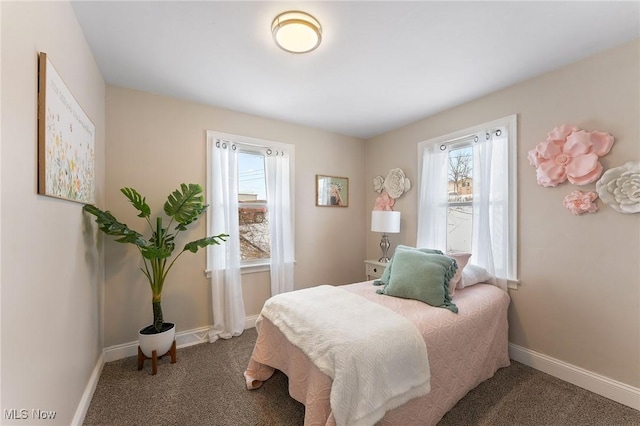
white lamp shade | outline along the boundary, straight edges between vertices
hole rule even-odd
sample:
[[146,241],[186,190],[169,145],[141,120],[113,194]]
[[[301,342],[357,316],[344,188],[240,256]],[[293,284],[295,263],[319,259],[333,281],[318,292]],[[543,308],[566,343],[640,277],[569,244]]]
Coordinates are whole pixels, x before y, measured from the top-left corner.
[[401,213],[397,211],[372,211],[371,222],[371,231],[375,232],[390,233],[396,233],[400,232],[400,225]]

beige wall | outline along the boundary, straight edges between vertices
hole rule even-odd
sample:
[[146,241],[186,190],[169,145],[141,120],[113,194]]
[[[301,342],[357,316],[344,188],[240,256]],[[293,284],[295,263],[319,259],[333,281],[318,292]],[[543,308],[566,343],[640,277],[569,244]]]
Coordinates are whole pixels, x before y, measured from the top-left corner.
[[[36,195],[37,51],[46,52],[96,127],[97,205],[108,208],[131,225],[140,224],[118,188],[131,185],[146,195],[152,207],[160,206],[169,191],[184,181],[205,182],[205,133],[207,129],[296,144],[296,288],[354,282],[363,279],[363,258],[379,258],[379,234],[368,232],[369,214],[375,197],[370,180],[394,167],[403,168],[415,186],[397,202],[396,209],[403,213],[401,233],[390,236],[393,244],[415,244],[417,181],[416,144],[423,140],[517,112],[519,123],[519,267],[522,286],[511,294],[511,342],[639,388],[640,384],[640,215],[621,215],[601,203],[599,213],[575,218],[560,205],[564,196],[575,187],[541,188],[535,182],[535,173],[525,156],[555,125],[564,123],[611,132],[616,138],[612,152],[602,159],[606,169],[640,157],[640,45],[637,41],[426,119],[366,142],[332,133],[115,87],[106,88],[68,2],[0,2],[1,38],[1,194],[0,215],[2,364],[1,409],[37,408],[57,411],[56,419],[47,424],[70,424],[103,348],[136,340],[136,330],[150,322],[149,289],[138,269],[137,253],[106,238],[105,270],[101,265],[101,237],[83,214],[79,204]],[[204,278],[204,253],[183,257],[170,276],[164,296],[165,315],[178,323],[178,332],[211,324],[208,280]],[[315,173],[350,177],[350,208],[317,208],[314,204]],[[247,316],[256,315],[270,292],[267,273],[244,275],[243,286]],[[204,235],[203,223],[192,231],[193,236]],[[105,132],[110,144],[105,150]]]
[[[105,207],[126,223],[140,231],[144,230],[143,224],[127,201],[119,192],[119,188],[130,185],[147,197],[147,201],[156,212],[169,194],[182,182],[206,183],[205,132],[211,130],[288,143],[295,145],[295,212],[296,254],[295,287],[301,288],[324,284],[343,284],[364,279],[365,231],[365,144],[362,140],[198,104],[112,86],[107,86],[107,166]],[[137,340],[137,331],[152,321],[150,293],[146,280],[139,271],[140,262],[134,249],[108,240],[106,244],[106,290],[105,347]],[[178,332],[206,326],[212,323],[209,284],[204,275],[205,255],[203,251],[193,255],[184,255],[172,270],[163,292],[163,310],[166,319],[176,323]],[[345,176],[350,178],[349,208],[321,208],[315,206],[315,174]],[[243,275],[243,290],[247,316],[257,315],[270,292],[268,272]],[[203,221],[191,230],[191,237],[198,238],[205,235],[205,225]]]
[[[601,160],[606,169],[640,158],[640,42],[636,41],[614,49],[372,139],[367,144],[366,163],[367,205],[373,205],[375,196],[370,183],[375,175],[386,173],[390,167],[402,167],[413,182],[417,181],[417,142],[513,114],[518,114],[519,274],[522,283],[518,290],[511,291],[512,303],[509,315],[511,342],[529,349],[636,387],[640,386],[640,215],[623,215],[601,203],[596,214],[574,216],[562,206],[562,199],[574,189],[595,190],[595,184],[578,187],[566,183],[552,189],[536,185],[535,170],[528,162],[526,154],[556,126],[565,123],[585,129],[607,131],[617,138],[610,153]],[[412,190],[397,202],[396,209],[402,212],[402,231],[392,243],[416,244],[417,190]],[[367,253],[371,258],[377,256],[379,235],[368,232]]]
[[[55,410],[55,420],[46,420],[47,424],[70,425],[86,386],[102,352],[102,300],[103,270],[93,226],[83,215],[81,204],[37,195],[37,56],[39,51],[46,52],[58,72],[96,127],[96,156],[97,198],[100,203],[104,201],[105,86],[70,5],[66,2],[1,2],[2,97],[2,156],[1,161],[2,243],[2,409],[27,409],[29,417],[32,409]],[[33,419],[19,420],[14,424],[33,424]]]

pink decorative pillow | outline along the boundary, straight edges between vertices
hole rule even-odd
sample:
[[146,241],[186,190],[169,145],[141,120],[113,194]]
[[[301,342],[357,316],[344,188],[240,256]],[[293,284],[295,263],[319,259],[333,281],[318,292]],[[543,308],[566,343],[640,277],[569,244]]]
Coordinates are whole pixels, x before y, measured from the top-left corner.
[[454,252],[448,252],[446,255],[454,259],[455,259],[458,266],[456,273],[450,281],[449,288],[451,297],[453,297],[455,290],[459,286],[461,279],[463,270],[467,264],[472,253]]

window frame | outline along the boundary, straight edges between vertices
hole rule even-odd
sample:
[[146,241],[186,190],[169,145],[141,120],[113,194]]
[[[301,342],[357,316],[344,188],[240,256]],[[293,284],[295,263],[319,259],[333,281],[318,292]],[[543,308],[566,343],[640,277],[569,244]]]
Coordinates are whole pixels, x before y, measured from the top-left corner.
[[[206,198],[208,197],[211,186],[211,152],[212,148],[211,144],[216,140],[228,141],[237,145],[240,152],[251,153],[258,153],[264,155],[260,150],[277,149],[287,150],[289,157],[289,162],[290,186],[289,186],[291,205],[291,218],[292,224],[295,224],[295,173],[295,145],[286,143],[267,140],[245,136],[225,133],[211,130],[206,130],[206,181],[207,183]],[[270,271],[271,258],[246,261],[240,260],[240,268],[241,274],[257,273]],[[210,233],[209,225],[211,222],[210,215],[211,209],[207,209],[207,223],[206,230],[208,236]],[[204,274],[210,278],[210,263],[207,251],[207,269]],[[267,195],[267,205],[268,203],[268,193]]]
[[[419,142],[417,147],[418,155],[418,194],[422,191],[421,185],[423,170],[423,155],[426,148],[436,144],[451,146],[462,144],[479,132],[489,128],[496,128],[503,127],[507,129],[508,135],[508,179],[509,205],[508,209],[509,215],[509,229],[508,274],[507,281],[509,289],[517,289],[520,282],[518,272],[518,227],[517,168],[517,147],[518,143],[517,124],[517,113],[502,118],[472,126],[464,129]],[[418,201],[418,209],[421,207]]]

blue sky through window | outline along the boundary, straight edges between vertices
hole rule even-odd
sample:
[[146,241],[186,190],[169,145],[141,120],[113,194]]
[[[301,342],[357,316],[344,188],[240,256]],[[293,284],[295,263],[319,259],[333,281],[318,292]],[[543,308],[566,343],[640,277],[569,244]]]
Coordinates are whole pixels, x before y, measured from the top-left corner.
[[265,170],[264,163],[264,157],[259,154],[248,153],[240,152],[238,155],[238,183],[239,193],[244,194],[256,194],[258,200],[266,200]]

